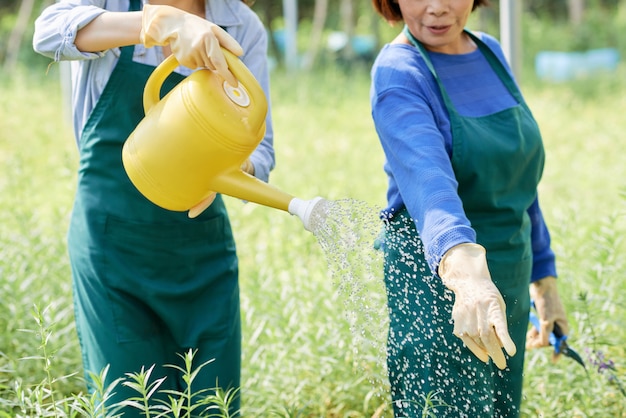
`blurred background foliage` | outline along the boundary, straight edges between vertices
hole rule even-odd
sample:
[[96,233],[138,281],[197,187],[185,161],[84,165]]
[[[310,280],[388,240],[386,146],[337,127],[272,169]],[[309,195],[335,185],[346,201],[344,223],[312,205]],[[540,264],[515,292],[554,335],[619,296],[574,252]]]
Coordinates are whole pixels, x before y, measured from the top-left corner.
[[[400,28],[392,27],[375,14],[369,0],[257,0],[252,7],[259,15],[271,34],[269,51],[273,64],[284,67],[285,21],[283,14],[287,3],[291,2],[297,9],[297,40],[298,66],[302,71],[334,64],[364,64],[368,68],[381,45],[393,38]],[[626,52],[626,0],[521,0],[523,4],[522,29],[524,66],[530,68],[537,52],[546,49],[564,51],[582,51],[593,48],[615,47],[624,56]],[[4,72],[14,71],[20,62],[26,68],[40,68],[48,65],[48,60],[33,53],[31,45],[34,20],[41,10],[55,0],[1,0],[0,5],[0,65]],[[499,0],[491,0],[491,7],[481,9],[473,18],[472,28],[487,31],[499,37]]]

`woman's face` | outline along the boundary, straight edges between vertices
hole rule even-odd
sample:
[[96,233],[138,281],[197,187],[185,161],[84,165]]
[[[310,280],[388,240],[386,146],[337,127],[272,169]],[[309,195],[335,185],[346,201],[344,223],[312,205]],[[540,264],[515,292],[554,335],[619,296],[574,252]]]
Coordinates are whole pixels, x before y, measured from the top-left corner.
[[403,18],[411,33],[430,51],[452,54],[457,54],[470,52],[475,48],[467,36],[463,36],[463,30],[472,11],[474,0],[398,0],[398,4],[402,13]]

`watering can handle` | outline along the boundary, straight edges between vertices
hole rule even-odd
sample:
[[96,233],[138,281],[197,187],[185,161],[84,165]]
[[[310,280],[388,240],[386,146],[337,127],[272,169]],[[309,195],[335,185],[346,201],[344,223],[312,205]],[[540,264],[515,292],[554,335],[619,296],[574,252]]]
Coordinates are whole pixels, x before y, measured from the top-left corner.
[[[150,109],[160,101],[160,93],[162,85],[168,76],[180,65],[175,56],[170,54],[153,72],[146,83],[143,99],[144,111],[147,114]],[[246,88],[252,97],[264,97],[264,93],[254,76],[238,57],[225,48],[221,48],[229,68],[238,81]]]

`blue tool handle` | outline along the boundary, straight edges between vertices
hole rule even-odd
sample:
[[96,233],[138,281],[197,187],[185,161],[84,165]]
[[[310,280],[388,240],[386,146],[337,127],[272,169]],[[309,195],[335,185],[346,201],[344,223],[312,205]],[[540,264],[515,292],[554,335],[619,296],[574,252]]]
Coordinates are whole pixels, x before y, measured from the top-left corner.
[[[558,354],[561,352],[561,347],[568,337],[564,334],[556,322],[554,325],[553,332],[550,333],[549,340],[550,344],[554,347],[555,353]],[[536,314],[530,311],[529,319],[533,326],[539,331],[540,329],[539,319]]]

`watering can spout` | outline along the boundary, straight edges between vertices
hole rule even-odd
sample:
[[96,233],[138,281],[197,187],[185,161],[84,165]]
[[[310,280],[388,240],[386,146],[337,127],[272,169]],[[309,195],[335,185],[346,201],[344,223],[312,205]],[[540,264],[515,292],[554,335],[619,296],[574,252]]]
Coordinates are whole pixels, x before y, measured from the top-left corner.
[[211,189],[219,192],[223,191],[227,191],[229,196],[259,204],[265,206],[285,211],[298,217],[302,222],[306,230],[315,233],[326,213],[328,202],[320,197],[309,200],[300,199],[291,195],[240,170],[235,170],[215,178],[211,183]]
[[320,197],[309,200],[303,200],[298,198],[294,198],[289,202],[288,212],[299,217],[303,224],[305,229],[315,234],[323,226],[323,222],[327,215],[328,207],[328,201]]
[[289,204],[293,197],[289,194],[238,169],[235,169],[216,177],[210,181],[209,188],[214,191],[225,194],[237,198],[284,211],[288,211]]

